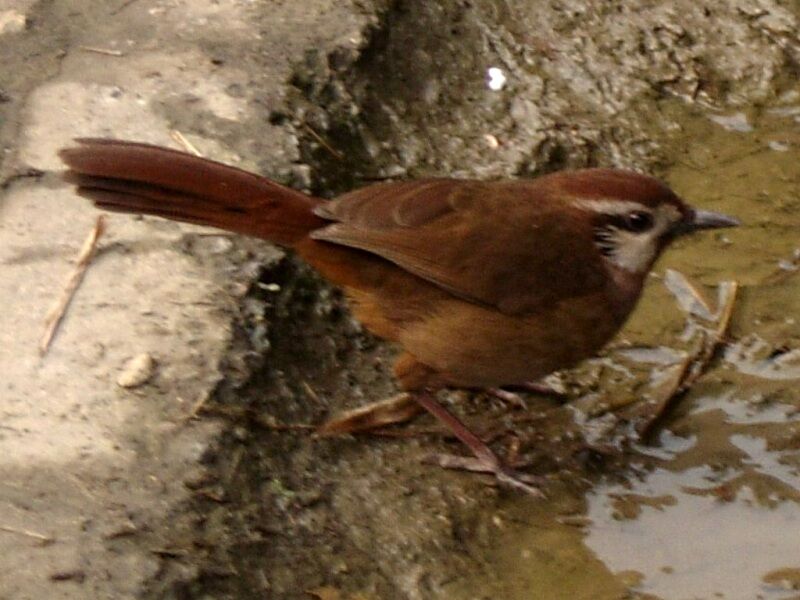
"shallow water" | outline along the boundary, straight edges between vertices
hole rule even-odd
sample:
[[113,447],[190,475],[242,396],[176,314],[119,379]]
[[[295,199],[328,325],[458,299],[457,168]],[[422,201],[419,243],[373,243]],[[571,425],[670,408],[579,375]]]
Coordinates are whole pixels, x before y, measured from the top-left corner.
[[[654,445],[634,445],[623,469],[609,473],[584,496],[556,492],[547,503],[536,505],[527,499],[510,500],[503,515],[521,524],[499,533],[489,571],[504,574],[493,582],[497,598],[664,598],[789,599],[800,595],[800,280],[796,253],[800,236],[800,86],[765,109],[725,113],[669,102],[661,108],[682,126],[664,143],[675,160],[665,179],[692,204],[739,216],[744,226],[682,240],[659,262],[639,308],[605,361],[647,363],[655,370],[675,359],[673,348],[684,348],[684,315],[663,284],[665,268],[677,269],[698,285],[713,307],[713,285],[724,280],[737,280],[741,286],[735,307],[730,343],[674,410]],[[641,384],[642,370],[617,369],[623,376],[619,387],[631,389]]]

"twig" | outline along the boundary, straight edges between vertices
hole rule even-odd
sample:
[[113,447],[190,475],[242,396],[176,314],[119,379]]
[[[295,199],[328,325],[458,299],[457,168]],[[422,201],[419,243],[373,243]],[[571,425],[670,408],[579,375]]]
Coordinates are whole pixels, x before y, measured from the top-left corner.
[[109,56],[120,57],[124,56],[124,52],[118,50],[101,48],[97,47],[83,46],[79,46],[79,49],[85,51],[105,55]]
[[170,130],[170,136],[189,153],[193,154],[198,157],[202,157],[202,153],[178,130]]
[[95,253],[98,241],[105,229],[105,218],[101,215],[97,219],[93,228],[83,245],[79,254],[74,270],[65,287],[60,298],[45,318],[45,330],[40,342],[39,351],[42,356],[46,354],[57,329],[75,293],[83,278],[92,258]]
[[344,155],[331,146],[328,142],[309,125],[307,123],[303,123],[303,125],[314,138],[328,151],[335,157],[340,160],[344,160]]
[[707,370],[719,346],[724,343],[732,316],[738,289],[738,282],[732,281],[723,289],[727,291],[727,298],[720,298],[719,316],[714,329],[706,333],[701,341],[694,350],[687,355],[685,359],[676,365],[672,374],[670,381],[655,398],[646,405],[648,415],[635,427],[641,439],[649,436],[677,398],[689,389]]
[[2,531],[27,537],[40,541],[44,544],[49,544],[55,542],[54,538],[39,533],[24,529],[20,529],[2,525],[0,525],[0,531]]

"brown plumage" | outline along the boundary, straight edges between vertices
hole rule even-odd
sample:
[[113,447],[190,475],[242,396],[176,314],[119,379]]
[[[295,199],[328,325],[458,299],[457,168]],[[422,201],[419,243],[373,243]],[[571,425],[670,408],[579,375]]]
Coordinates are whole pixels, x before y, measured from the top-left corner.
[[324,201],[232,167],[171,150],[129,142],[83,139],[60,153],[69,170],[66,177],[78,186],[78,192],[106,210],[147,214],[216,227],[273,241],[292,249],[334,284],[342,287],[352,302],[353,312],[372,332],[404,348],[395,370],[401,387],[417,392],[447,386],[484,387],[524,383],[573,364],[597,352],[623,324],[639,296],[645,275],[665,243],[685,230],[734,224],[721,216],[691,209],[663,184],[647,176],[608,168],[557,173],[532,180],[485,182],[447,178],[376,184]]

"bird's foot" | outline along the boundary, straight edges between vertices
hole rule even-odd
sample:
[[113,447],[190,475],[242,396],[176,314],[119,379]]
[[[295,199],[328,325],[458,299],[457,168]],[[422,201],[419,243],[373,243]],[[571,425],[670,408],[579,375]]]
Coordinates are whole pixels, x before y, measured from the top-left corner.
[[525,382],[525,383],[507,386],[503,388],[490,388],[486,389],[487,393],[499,399],[514,408],[527,409],[525,399],[516,392],[530,393],[555,397],[561,400],[566,399],[566,394],[542,382]]
[[513,408],[520,409],[527,409],[527,405],[524,399],[517,393],[500,388],[486,388],[486,393],[496,398]]
[[387,399],[340,414],[317,428],[317,435],[326,436],[367,432],[407,421],[425,410],[429,412],[448,428],[461,441],[473,452],[475,458],[443,454],[434,456],[433,462],[441,467],[493,474],[499,483],[538,497],[545,496],[538,487],[545,481],[541,478],[517,472],[500,458],[488,445],[469,429],[456,417],[439,404],[428,391],[416,394],[402,393]]
[[424,462],[447,469],[462,470],[470,472],[490,474],[494,475],[498,483],[524,492],[535,497],[544,498],[545,495],[540,488],[547,482],[545,478],[518,472],[504,463],[495,454],[495,459],[488,462],[482,458],[456,455],[444,453],[438,453],[427,456]]
[[527,493],[537,497],[544,497],[543,493],[537,486],[543,483],[542,479],[519,473],[502,461],[493,450],[455,416],[438,403],[430,392],[422,392],[415,395],[415,400],[425,409],[451,430],[454,435],[472,451],[474,458],[449,455],[438,455],[435,460],[436,464],[445,468],[452,468],[493,474],[499,483]]
[[542,381],[534,381],[530,382],[525,382],[521,384],[513,385],[508,387],[513,390],[518,390],[541,395],[552,396],[559,398],[565,398],[567,395],[563,392]]

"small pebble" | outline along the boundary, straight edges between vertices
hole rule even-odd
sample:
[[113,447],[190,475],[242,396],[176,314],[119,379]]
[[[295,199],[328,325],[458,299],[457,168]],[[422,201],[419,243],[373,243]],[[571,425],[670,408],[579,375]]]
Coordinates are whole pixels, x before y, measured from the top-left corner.
[[117,379],[117,383],[120,387],[127,388],[134,388],[144,384],[152,377],[155,367],[155,362],[151,356],[146,353],[142,353],[128,360],[123,367],[121,372]]
[[490,134],[484,134],[484,138],[487,144],[490,148],[494,149],[498,148],[500,144],[498,139],[494,135]]
[[0,34],[12,33],[16,33],[24,30],[27,20],[24,14],[14,10],[5,10],[0,12]]

